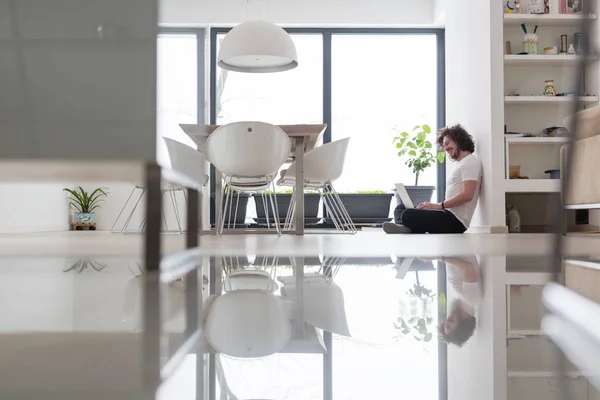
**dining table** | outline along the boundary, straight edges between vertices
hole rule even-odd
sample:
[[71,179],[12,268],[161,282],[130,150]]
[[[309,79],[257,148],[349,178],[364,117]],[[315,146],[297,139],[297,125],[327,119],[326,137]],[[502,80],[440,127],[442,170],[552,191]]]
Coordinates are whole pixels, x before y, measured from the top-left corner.
[[[328,124],[294,124],[292,125],[278,125],[288,136],[291,140],[291,147],[289,157],[287,161],[296,163],[294,192],[296,204],[294,223],[294,233],[300,236],[304,235],[304,154],[313,149],[320,143]],[[207,139],[220,125],[192,124],[179,124],[182,129],[197,145],[199,151],[203,151]],[[222,195],[223,181],[221,172],[215,168],[215,203],[216,207],[221,207],[222,199]],[[215,226],[219,226],[220,222],[220,213],[216,213]]]

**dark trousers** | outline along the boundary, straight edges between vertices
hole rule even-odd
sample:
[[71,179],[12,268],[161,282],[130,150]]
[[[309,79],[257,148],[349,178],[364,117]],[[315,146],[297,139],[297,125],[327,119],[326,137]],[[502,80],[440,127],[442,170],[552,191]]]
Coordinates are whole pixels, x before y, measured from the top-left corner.
[[412,209],[406,209],[401,203],[394,211],[395,223],[403,225],[409,228],[412,233],[450,234],[453,233],[464,233],[466,230],[465,226],[448,210],[436,210]]

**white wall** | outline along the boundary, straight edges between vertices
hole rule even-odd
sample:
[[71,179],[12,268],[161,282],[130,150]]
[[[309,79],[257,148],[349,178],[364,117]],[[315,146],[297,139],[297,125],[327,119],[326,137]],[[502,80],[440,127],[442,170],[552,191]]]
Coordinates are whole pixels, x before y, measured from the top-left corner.
[[[273,22],[285,24],[320,25],[330,26],[339,24],[403,26],[428,25],[432,23],[433,5],[433,0],[280,0],[268,0],[267,5],[267,10],[266,18]],[[242,22],[248,19],[245,0],[162,0],[160,20],[162,24],[175,25],[185,25],[230,24]]]
[[505,226],[504,189],[499,183],[504,180],[503,165],[503,114],[504,100],[503,96],[502,3],[486,1],[469,3],[468,8],[457,1],[448,0],[446,11],[446,119],[448,124],[460,123],[474,136],[476,143],[476,153],[482,162],[484,175],[479,205],[472,222],[472,226],[493,227]]
[[65,185],[59,184],[0,184],[0,233],[56,231],[68,229],[68,205],[65,194],[62,190]]

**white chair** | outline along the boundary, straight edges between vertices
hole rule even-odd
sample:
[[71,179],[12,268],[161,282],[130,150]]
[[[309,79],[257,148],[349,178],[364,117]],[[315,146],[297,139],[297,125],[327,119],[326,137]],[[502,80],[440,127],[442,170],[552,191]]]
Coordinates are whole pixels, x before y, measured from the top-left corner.
[[[342,173],[350,137],[336,141],[324,144],[306,153],[304,157],[304,189],[315,190],[320,192],[328,214],[337,230],[356,234],[357,229],[340,198],[333,186],[333,182],[339,178]],[[279,183],[280,185],[295,188],[296,163],[292,163]],[[284,229],[291,229],[294,220],[295,208],[295,196],[292,196],[285,223]]]
[[[204,154],[189,146],[169,138],[163,138],[166,145],[171,167],[173,169],[183,173],[193,179],[201,182],[206,185],[209,179],[205,172],[205,159]],[[162,207],[163,221],[165,225],[164,233],[174,233],[179,234],[183,233],[179,208],[176,196],[177,192],[182,192],[187,205],[187,198],[186,191],[181,187],[166,183],[162,190],[162,195],[169,194],[173,208],[178,230],[169,232],[168,228],[164,202]],[[120,232],[126,231],[138,205],[146,191],[146,187],[136,185],[130,195],[111,228],[111,232],[119,232],[114,229],[122,214],[134,193],[138,190],[142,191]],[[139,231],[144,231],[146,222],[144,218],[139,227]]]
[[[245,121],[232,123],[219,127],[211,134],[206,142],[206,157],[223,175],[225,183],[223,190],[224,206],[217,205],[221,223],[217,228],[217,233],[222,234],[225,226],[224,210],[228,210],[229,220],[228,227],[231,227],[231,215],[237,215],[237,203],[235,213],[231,210],[233,202],[230,198],[233,191],[244,192],[263,192],[270,187],[274,188],[274,181],[280,168],[288,158],[291,148],[291,143],[287,134],[279,127],[268,123],[253,121]],[[271,192],[268,197],[275,216],[274,220],[277,233],[280,234],[277,205],[275,194]],[[267,201],[264,201],[267,224],[270,226]]]

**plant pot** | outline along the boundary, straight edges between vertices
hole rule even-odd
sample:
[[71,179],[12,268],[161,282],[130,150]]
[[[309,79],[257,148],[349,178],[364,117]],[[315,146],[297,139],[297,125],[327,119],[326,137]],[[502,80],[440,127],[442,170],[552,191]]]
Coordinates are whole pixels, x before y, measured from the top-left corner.
[[[415,207],[419,204],[423,202],[431,202],[433,194],[435,190],[435,186],[405,186],[407,192],[413,203]],[[401,200],[397,197],[397,205],[402,204]]]
[[[390,205],[393,194],[383,193],[385,194],[338,194],[349,215],[354,223],[379,223],[389,221]],[[325,208],[328,223],[332,222],[326,206]]]
[[[224,219],[225,225],[226,227],[229,223],[237,225],[241,225],[245,224],[247,209],[248,202],[250,195],[249,193],[239,193],[239,203],[238,200],[238,194],[234,194],[230,195],[229,200],[229,204],[227,204],[227,208],[225,210],[225,197],[223,197]],[[231,216],[231,222],[229,218],[231,212],[236,214]],[[236,210],[236,205],[237,207],[237,213]]]
[[[312,193],[305,193],[304,196],[305,224],[313,224],[318,222],[318,215],[320,199],[320,194]],[[279,221],[283,223],[285,221],[291,200],[293,194],[285,193],[285,194],[276,194]],[[261,194],[254,194],[253,196],[255,201],[257,217],[255,222],[262,223],[266,223],[264,202]],[[269,215],[272,216],[272,210],[270,206],[270,201],[267,199],[269,203]]]
[[75,213],[74,218],[74,223],[78,223],[85,224],[95,223],[95,214],[93,213]]

